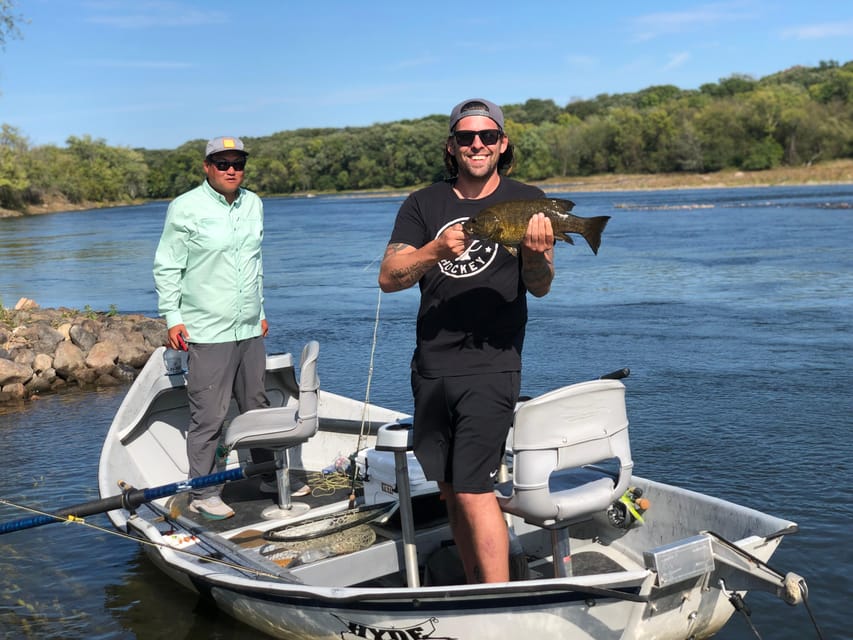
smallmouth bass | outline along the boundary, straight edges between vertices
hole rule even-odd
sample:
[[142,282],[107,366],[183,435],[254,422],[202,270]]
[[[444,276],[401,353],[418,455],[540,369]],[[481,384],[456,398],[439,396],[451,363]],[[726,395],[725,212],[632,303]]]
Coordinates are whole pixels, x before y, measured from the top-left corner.
[[574,242],[568,233],[580,234],[585,239],[596,255],[601,242],[601,234],[611,216],[600,216],[588,218],[576,216],[568,212],[572,210],[574,204],[571,200],[548,198],[536,198],[534,199],[505,201],[484,209],[463,224],[463,229],[467,234],[480,238],[487,238],[504,246],[512,255],[516,255],[525,234],[530,218],[540,212],[551,220],[555,238],[574,245]]

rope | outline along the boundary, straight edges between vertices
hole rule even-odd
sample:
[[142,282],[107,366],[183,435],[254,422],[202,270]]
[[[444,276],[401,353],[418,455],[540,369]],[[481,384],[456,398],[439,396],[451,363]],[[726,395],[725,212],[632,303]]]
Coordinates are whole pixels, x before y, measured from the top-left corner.
[[351,479],[346,472],[336,471],[331,473],[313,472],[306,473],[306,484],[311,487],[311,495],[317,497],[332,496],[337,490],[346,489],[353,489],[361,488],[362,484],[357,478]]
[[798,584],[800,590],[803,598],[803,602],[805,606],[810,619],[815,629],[817,636],[820,640],[824,638],[815,616],[811,608],[808,596],[808,587],[805,580],[801,580]]

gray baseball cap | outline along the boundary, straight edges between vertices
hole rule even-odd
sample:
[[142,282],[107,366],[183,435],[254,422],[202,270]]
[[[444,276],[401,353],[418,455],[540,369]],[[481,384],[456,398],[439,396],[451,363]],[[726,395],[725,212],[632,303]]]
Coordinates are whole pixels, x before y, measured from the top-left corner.
[[214,154],[226,151],[236,151],[248,156],[248,152],[244,148],[242,140],[236,137],[222,136],[211,139],[206,145],[205,158]]
[[450,131],[453,131],[456,124],[462,119],[469,116],[484,116],[493,120],[502,131],[504,128],[504,118],[503,113],[500,107],[492,102],[484,99],[475,98],[466,100],[456,105],[453,109],[450,116]]

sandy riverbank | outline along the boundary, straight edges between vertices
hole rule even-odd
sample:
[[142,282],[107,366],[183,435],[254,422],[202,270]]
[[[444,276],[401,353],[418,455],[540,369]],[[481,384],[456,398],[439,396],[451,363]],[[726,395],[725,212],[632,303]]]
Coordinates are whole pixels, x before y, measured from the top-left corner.
[[639,175],[635,174],[611,174],[565,179],[553,179],[537,183],[544,190],[566,189],[573,191],[620,191],[707,188],[724,188],[829,184],[853,184],[853,159],[833,161],[810,166],[794,167],[784,167],[768,170],[750,172],[731,170],[709,173],[691,173]]

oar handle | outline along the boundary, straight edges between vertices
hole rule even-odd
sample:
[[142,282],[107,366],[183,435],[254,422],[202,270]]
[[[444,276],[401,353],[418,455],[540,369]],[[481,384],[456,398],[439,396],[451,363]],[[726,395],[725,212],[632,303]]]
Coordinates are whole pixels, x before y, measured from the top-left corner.
[[68,520],[70,516],[79,518],[123,508],[127,510],[132,510],[145,503],[161,498],[196,489],[223,484],[227,482],[275,472],[276,462],[270,461],[256,464],[250,463],[245,466],[156,487],[144,489],[128,488],[118,495],[98,500],[71,506],[55,511],[48,515],[40,515],[21,519],[0,525],[0,535],[12,532]]

